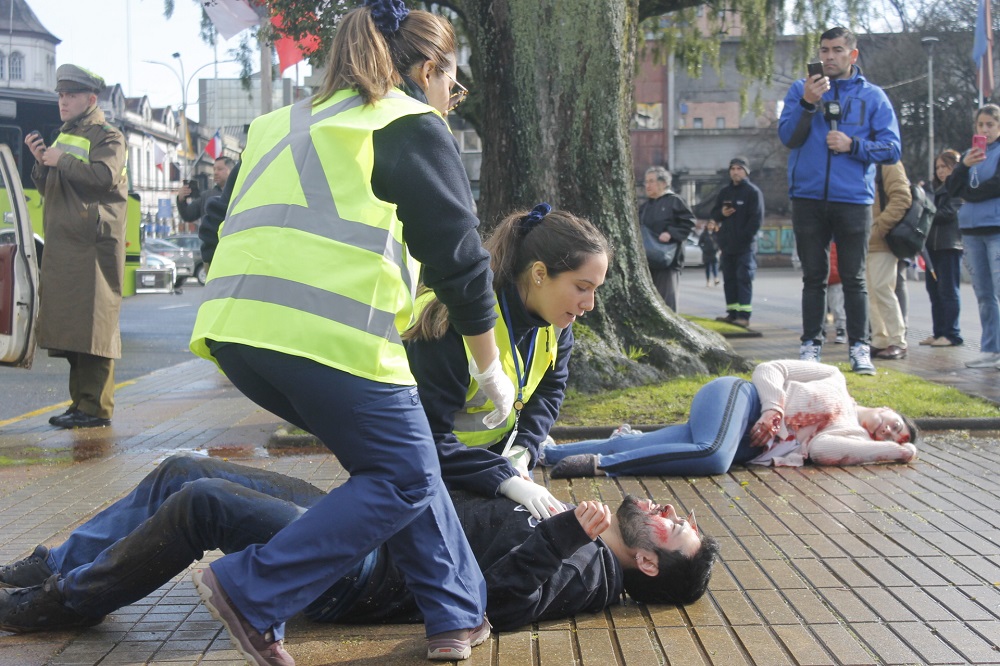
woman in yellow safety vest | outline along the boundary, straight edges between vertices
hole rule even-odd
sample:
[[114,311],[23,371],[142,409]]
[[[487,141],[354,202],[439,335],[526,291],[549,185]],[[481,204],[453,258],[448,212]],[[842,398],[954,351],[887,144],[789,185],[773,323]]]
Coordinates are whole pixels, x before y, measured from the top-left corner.
[[531,212],[523,211],[507,217],[484,244],[491,253],[498,314],[496,333],[502,366],[517,391],[514,410],[500,427],[488,428],[481,419],[494,405],[469,370],[469,351],[457,329],[447,321],[444,304],[429,293],[418,296],[419,319],[403,337],[410,363],[437,447],[444,477],[450,487],[462,488],[489,497],[503,495],[525,506],[537,518],[545,518],[563,508],[544,486],[532,482],[528,474],[537,460],[539,448],[557,417],[566,389],[569,358],[574,342],[572,322],[594,308],[595,290],[604,282],[611,254],[606,238],[588,221],[561,210],[552,211],[547,204],[539,204]]
[[314,97],[258,118],[251,127],[192,336],[192,351],[216,362],[243,393],[266,409],[317,436],[337,457],[351,477],[268,542],[226,556],[194,574],[196,587],[212,614],[224,623],[241,654],[255,664],[295,664],[282,645],[284,622],[336,581],[366,566],[368,553],[384,544],[406,579],[424,616],[430,659],[462,659],[489,636],[490,624],[484,619],[485,583],[442,482],[435,447],[399,335],[412,318],[418,260],[423,266],[423,279],[446,306],[449,319],[469,347],[477,378],[496,408],[485,416],[491,423],[505,420],[514,400],[514,387],[502,370],[493,331],[496,319],[488,255],[479,238],[470,188],[456,143],[443,117],[465,96],[456,89],[456,42],[452,26],[438,15],[406,9],[400,0],[372,0],[344,16],[333,42],[322,87]]

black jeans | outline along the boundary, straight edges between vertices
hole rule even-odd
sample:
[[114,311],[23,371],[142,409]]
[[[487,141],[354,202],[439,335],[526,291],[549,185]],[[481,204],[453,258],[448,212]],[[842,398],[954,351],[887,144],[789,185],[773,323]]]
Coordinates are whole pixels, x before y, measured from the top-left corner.
[[803,270],[802,309],[803,332],[801,341],[822,344],[823,321],[826,314],[826,289],[829,270],[829,248],[831,239],[837,242],[838,268],[843,286],[848,339],[850,344],[858,342],[869,343],[869,303],[865,276],[869,235],[872,223],[871,205],[839,203],[806,199],[792,199],[792,218],[797,250]]

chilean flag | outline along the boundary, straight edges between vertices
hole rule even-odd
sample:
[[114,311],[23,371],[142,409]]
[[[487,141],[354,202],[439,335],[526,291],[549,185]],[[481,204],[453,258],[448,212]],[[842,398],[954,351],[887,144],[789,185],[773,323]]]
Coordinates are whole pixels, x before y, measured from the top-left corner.
[[222,156],[224,148],[220,130],[217,131],[205,147],[205,153],[214,160]]

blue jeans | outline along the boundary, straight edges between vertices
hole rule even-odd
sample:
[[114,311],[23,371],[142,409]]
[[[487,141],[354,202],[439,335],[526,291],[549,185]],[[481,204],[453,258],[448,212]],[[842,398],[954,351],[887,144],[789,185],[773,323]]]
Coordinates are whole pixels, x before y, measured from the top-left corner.
[[930,300],[934,338],[945,337],[954,344],[963,344],[963,339],[960,332],[960,294],[962,250],[955,249],[927,250],[936,278],[928,271],[925,275],[925,284]]
[[567,456],[578,454],[599,454],[601,470],[610,475],[700,476],[725,473],[734,464],[742,464],[756,457],[762,452],[750,446],[749,437],[745,435],[760,416],[761,408],[757,391],[751,383],[735,377],[720,377],[706,384],[693,398],[688,423],[668,427],[648,433],[621,436],[603,440],[592,440],[544,447],[544,464],[553,465]]
[[753,284],[757,266],[754,249],[740,254],[732,254],[722,253],[721,258],[721,265],[724,283],[723,283],[727,312],[734,317],[750,318],[752,310],[752,302]]
[[326,494],[304,481],[272,472],[245,467],[210,458],[180,455],[169,458],[156,467],[133,491],[76,529],[63,544],[50,550],[48,564],[53,571],[61,574],[60,588],[69,607],[84,615],[100,617],[147,596],[213,548],[235,553],[252,544],[264,543]]
[[803,331],[801,341],[822,344],[822,331],[826,313],[826,289],[829,272],[829,251],[831,239],[837,243],[838,268],[843,286],[847,331],[850,345],[856,342],[870,343],[869,324],[868,295],[865,275],[869,236],[872,223],[871,205],[839,203],[795,198],[792,202],[792,218],[797,250],[803,270],[802,309]]
[[981,326],[981,352],[986,353],[1000,353],[1000,276],[1000,234],[980,235],[962,234],[966,262],[971,275],[972,285],[977,299]]
[[371,381],[304,358],[239,344],[213,345],[213,353],[231,382],[255,403],[318,437],[334,454],[351,478],[312,505],[302,516],[280,531],[266,545],[254,545],[216,561],[210,566],[234,604],[258,632],[274,631],[277,639],[283,638],[285,621],[315,600],[324,590],[356,568],[369,553],[384,543],[394,564],[401,571],[423,615],[427,634],[477,627],[482,621],[486,599],[485,582],[441,477],[435,444],[415,386],[401,386]]

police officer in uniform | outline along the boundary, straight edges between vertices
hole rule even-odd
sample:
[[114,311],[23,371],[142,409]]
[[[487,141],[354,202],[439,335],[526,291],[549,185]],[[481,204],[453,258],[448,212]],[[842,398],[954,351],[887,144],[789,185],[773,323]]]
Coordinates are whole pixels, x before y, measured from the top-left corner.
[[52,355],[66,357],[70,365],[69,389],[71,401],[68,411],[49,420],[51,424],[64,428],[99,427],[110,425],[114,404],[114,360],[121,355],[119,320],[124,274],[127,182],[126,171],[126,142],[121,132],[107,124],[102,110],[97,107],[97,96],[106,87],[103,78],[76,65],[61,65],[56,72],[60,117],[64,124],[51,146],[35,131],[24,140],[36,162],[31,177],[44,198],[43,224],[46,247],[40,280],[40,308],[37,323],[38,344]]

